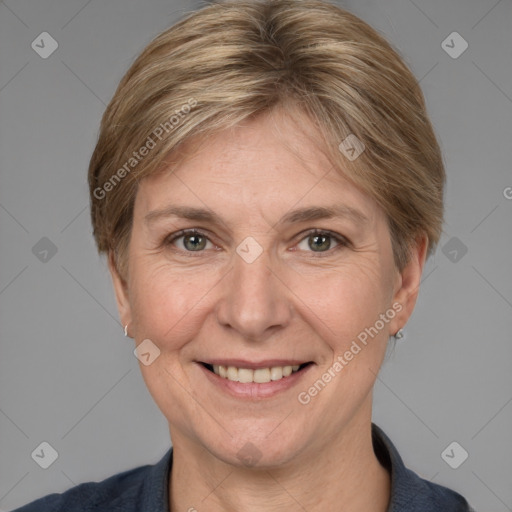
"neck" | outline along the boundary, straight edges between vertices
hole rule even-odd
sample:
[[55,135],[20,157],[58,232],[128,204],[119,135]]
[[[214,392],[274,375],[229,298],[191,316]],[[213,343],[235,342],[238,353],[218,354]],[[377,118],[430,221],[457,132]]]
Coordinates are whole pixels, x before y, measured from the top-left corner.
[[314,448],[306,450],[297,458],[285,466],[261,469],[235,467],[220,460],[187,438],[173,432],[173,464],[170,481],[170,512],[184,511],[234,512],[248,509],[252,512],[342,510],[346,512],[361,512],[365,511],[386,512],[390,497],[390,476],[387,470],[381,466],[373,450],[371,434],[371,422],[365,418],[365,422],[355,421],[332,439],[314,443]]

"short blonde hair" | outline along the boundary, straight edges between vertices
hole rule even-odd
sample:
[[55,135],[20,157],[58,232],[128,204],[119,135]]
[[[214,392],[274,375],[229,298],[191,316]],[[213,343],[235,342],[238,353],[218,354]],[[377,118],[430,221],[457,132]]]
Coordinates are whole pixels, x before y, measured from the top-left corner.
[[[426,110],[423,94],[414,76],[402,59],[386,40],[358,17],[328,2],[319,0],[281,0],[247,1],[226,0],[210,4],[190,14],[156,37],[134,62],[122,79],[103,116],[98,140],[90,162],[89,175],[92,223],[98,251],[111,253],[122,276],[127,272],[127,253],[138,181],[159,170],[173,154],[179,160],[180,149],[186,141],[203,140],[211,133],[237,125],[243,120],[285,105],[295,105],[311,119],[325,143],[325,153],[336,168],[374,199],[387,215],[396,266],[400,269],[408,262],[410,248],[421,234],[428,236],[428,255],[435,248],[442,230],[445,175],[441,152]],[[342,142],[350,135],[364,144],[364,150],[357,159],[350,158]]]

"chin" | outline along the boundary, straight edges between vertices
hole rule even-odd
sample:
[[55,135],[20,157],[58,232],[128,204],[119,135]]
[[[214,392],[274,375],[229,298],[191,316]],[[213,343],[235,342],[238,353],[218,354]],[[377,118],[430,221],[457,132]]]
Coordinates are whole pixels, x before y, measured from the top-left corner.
[[277,422],[272,422],[272,428],[248,428],[243,432],[232,436],[224,435],[221,442],[211,440],[204,443],[210,453],[227,464],[238,467],[243,467],[259,469],[274,469],[285,465],[292,460],[306,448],[308,443],[304,439],[303,434],[299,437],[298,432],[283,431],[277,432],[276,426]]

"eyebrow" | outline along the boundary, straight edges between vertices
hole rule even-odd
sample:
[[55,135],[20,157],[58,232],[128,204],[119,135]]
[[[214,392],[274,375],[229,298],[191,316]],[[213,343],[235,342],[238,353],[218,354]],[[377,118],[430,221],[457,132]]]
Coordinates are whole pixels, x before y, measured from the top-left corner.
[[[309,207],[293,210],[284,215],[276,224],[276,226],[280,225],[297,223],[316,220],[336,218],[346,218],[358,224],[366,224],[370,221],[367,216],[357,209],[346,205],[336,205],[328,207]],[[194,221],[201,221],[220,224],[226,224],[219,215],[212,211],[204,208],[199,208],[184,206],[170,206],[163,209],[150,211],[145,217],[144,220],[146,224],[150,224],[162,218],[177,217]]]

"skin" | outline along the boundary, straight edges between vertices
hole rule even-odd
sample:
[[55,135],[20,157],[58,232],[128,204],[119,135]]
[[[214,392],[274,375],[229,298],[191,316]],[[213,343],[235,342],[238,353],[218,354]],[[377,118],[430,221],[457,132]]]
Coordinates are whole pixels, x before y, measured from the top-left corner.
[[[140,369],[150,392],[167,419],[174,448],[173,465],[169,486],[171,511],[296,511],[339,510],[342,502],[344,511],[386,511],[390,496],[390,475],[379,463],[373,451],[371,439],[372,391],[390,336],[407,323],[417,297],[427,246],[425,236],[417,239],[408,265],[400,272],[395,265],[386,217],[375,201],[334,170],[318,147],[306,135],[312,124],[296,113],[294,120],[278,109],[205,140],[199,150],[171,169],[141,181],[136,198],[128,259],[128,276],[119,276],[111,256],[110,264],[121,320],[137,343],[149,338],[161,351],[153,363]],[[268,398],[234,398],[209,381],[198,362],[221,357],[257,361],[276,358],[315,362],[293,387]],[[306,406],[298,401],[298,393],[306,391],[347,351],[356,337],[396,303],[402,308]],[[292,209],[343,204],[364,213],[366,223],[343,217],[279,224],[279,220]],[[160,216],[146,222],[147,215],[172,205],[210,209],[222,218],[221,223]],[[256,260],[248,264],[235,250],[250,235],[264,250]],[[317,227],[347,240],[347,244],[330,237],[330,248],[318,251],[308,232]],[[183,229],[197,228],[206,237],[199,251],[193,251],[190,236],[169,242],[169,236]],[[258,451],[249,467],[236,454],[248,443]]]

